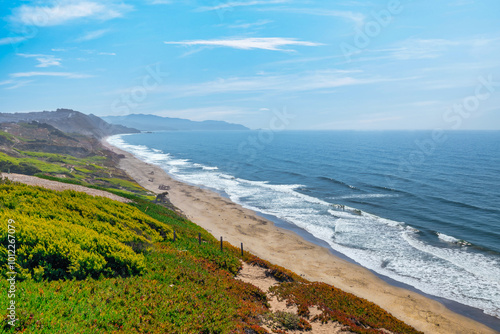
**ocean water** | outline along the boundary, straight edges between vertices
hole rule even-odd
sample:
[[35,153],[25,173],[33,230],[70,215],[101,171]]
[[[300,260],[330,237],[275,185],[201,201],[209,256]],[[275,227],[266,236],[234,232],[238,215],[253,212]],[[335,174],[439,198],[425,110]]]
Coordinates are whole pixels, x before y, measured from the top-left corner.
[[233,201],[258,212],[276,217],[300,228],[329,244],[332,248],[377,273],[414,287],[424,292],[482,310],[486,314],[500,319],[500,132],[449,132],[442,134],[427,132],[286,131],[273,133],[260,130],[236,132],[163,132],[116,136],[109,138],[109,142],[134,154],[141,159],[158,165],[179,180],[213,189],[225,194]]

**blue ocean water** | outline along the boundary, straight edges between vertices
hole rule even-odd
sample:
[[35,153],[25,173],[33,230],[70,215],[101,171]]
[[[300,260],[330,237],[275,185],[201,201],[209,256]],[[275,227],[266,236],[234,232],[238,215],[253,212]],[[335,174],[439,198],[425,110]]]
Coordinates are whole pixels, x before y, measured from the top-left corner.
[[157,164],[177,179],[223,192],[233,201],[261,213],[273,216],[299,227],[327,243],[334,249],[375,272],[412,286],[426,293],[480,309],[487,314],[500,319],[500,132],[447,132],[443,134],[430,132],[285,131],[281,132],[244,131],[240,132],[163,132],[116,136],[109,138],[109,142],[134,154],[145,161]]

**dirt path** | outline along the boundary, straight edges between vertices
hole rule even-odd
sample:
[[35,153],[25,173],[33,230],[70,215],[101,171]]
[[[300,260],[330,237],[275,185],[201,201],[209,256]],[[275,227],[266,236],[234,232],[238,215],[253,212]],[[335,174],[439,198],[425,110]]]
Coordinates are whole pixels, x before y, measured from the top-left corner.
[[[268,292],[269,288],[280,283],[274,278],[266,275],[266,269],[256,266],[254,266],[243,263],[242,269],[236,278],[259,288],[266,293],[272,312],[281,311],[297,314],[297,306],[287,306],[285,301],[278,301],[277,297],[271,296]],[[322,324],[318,322],[311,322],[312,330],[306,332],[312,334],[347,334],[352,332],[342,331],[343,325],[336,322],[330,322],[326,324]],[[304,333],[303,331],[293,330],[287,330],[288,333],[295,334]],[[263,327],[270,331],[270,327],[264,326]],[[315,315],[315,312],[311,311],[311,315]]]
[[33,186],[39,186],[44,188],[58,191],[71,190],[82,192],[86,193],[93,196],[107,197],[107,198],[125,203],[132,202],[130,200],[108,192],[96,189],[88,188],[83,186],[65,183],[43,179],[38,177],[19,174],[10,173],[10,174],[5,173],[1,173],[1,177],[5,177],[12,181],[21,183]]

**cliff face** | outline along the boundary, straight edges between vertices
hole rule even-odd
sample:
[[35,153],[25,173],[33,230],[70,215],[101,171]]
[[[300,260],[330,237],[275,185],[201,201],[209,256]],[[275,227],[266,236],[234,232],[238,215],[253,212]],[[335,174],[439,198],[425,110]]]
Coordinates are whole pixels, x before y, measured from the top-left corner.
[[13,157],[19,157],[20,153],[16,150],[24,151],[50,153],[61,154],[66,154],[81,158],[96,155],[101,150],[99,138],[77,134],[67,134],[48,124],[34,121],[29,123],[22,122],[14,123],[0,123],[0,153],[5,153]]
[[23,122],[27,123],[36,122],[48,124],[63,132],[77,134],[99,138],[112,135],[126,133],[137,133],[141,131],[121,125],[110,124],[95,115],[86,115],[80,112],[69,109],[58,109],[55,111],[50,111],[23,113],[0,113],[0,123],[14,123]]

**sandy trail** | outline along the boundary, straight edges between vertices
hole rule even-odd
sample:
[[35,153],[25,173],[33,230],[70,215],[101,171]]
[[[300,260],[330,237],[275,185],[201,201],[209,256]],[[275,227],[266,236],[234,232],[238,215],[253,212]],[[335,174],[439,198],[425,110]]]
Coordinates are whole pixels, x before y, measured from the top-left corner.
[[38,186],[49,189],[59,191],[69,190],[73,190],[79,192],[83,192],[93,196],[97,196],[109,198],[113,200],[119,201],[125,203],[132,202],[130,200],[108,192],[96,189],[94,189],[78,185],[70,184],[54,181],[44,179],[33,176],[11,173],[1,173],[1,176],[9,179],[9,180],[33,186]]
[[[271,296],[268,292],[269,288],[279,283],[275,278],[266,275],[266,269],[256,266],[254,266],[243,263],[242,269],[236,278],[256,286],[267,294],[270,306],[271,312],[282,311],[297,314],[297,306],[287,306],[286,302],[278,300],[276,296]],[[317,321],[318,322],[310,322],[313,330],[306,332],[310,334],[348,334],[353,332],[342,331],[343,325],[337,322],[330,322],[323,324]],[[288,333],[295,334],[304,333],[303,331],[295,330],[287,330]],[[316,313],[311,307],[311,316],[322,313],[316,309]],[[266,329],[270,330],[270,327],[264,326]]]

